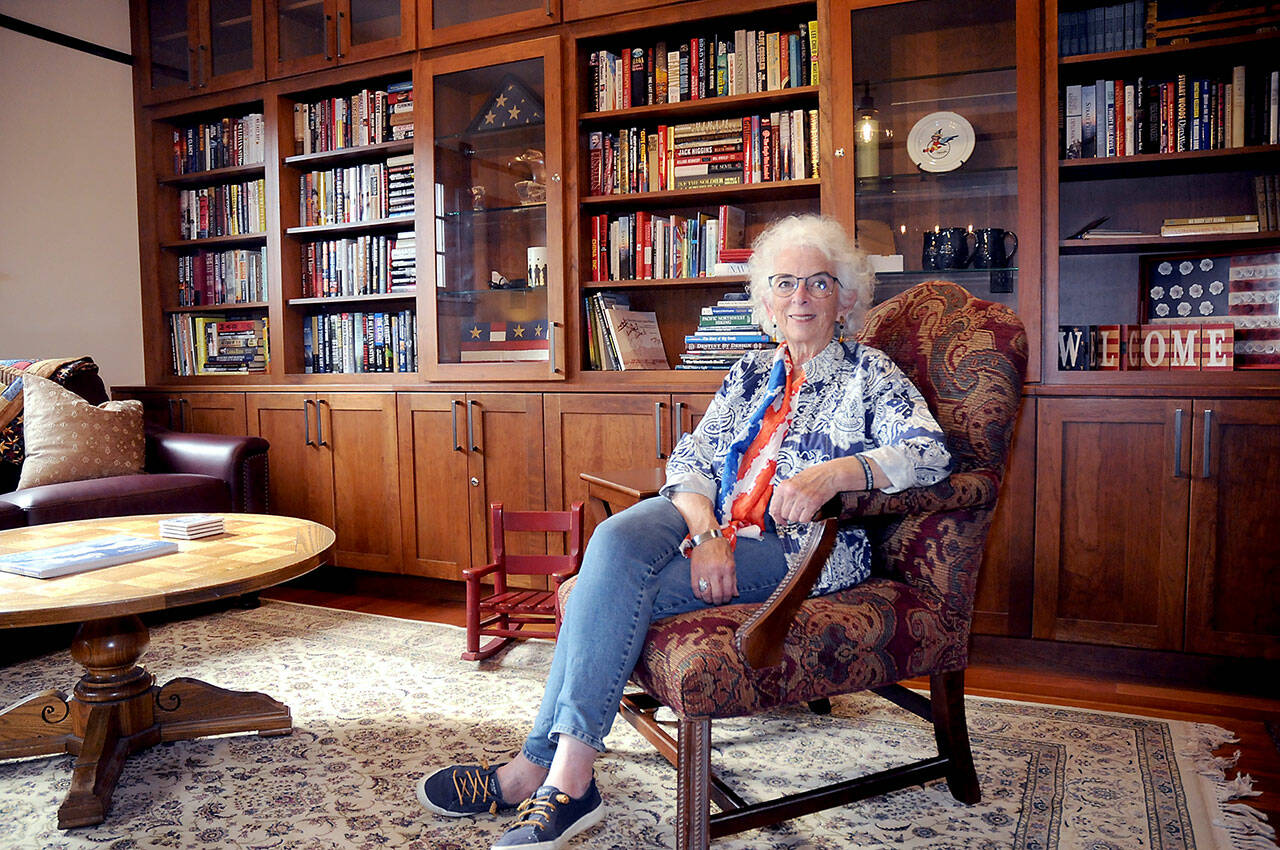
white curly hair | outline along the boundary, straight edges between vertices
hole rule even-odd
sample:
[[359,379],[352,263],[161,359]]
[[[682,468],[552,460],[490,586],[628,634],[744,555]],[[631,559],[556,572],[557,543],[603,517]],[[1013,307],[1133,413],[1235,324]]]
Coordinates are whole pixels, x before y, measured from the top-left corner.
[[772,223],[756,237],[752,246],[753,250],[748,267],[749,281],[748,285],[749,301],[753,317],[767,333],[777,336],[776,324],[769,316],[765,301],[769,293],[769,277],[776,273],[777,256],[785,248],[810,247],[822,253],[830,263],[829,271],[839,280],[837,320],[846,328],[857,329],[860,325],[873,296],[874,277],[866,254],[855,246],[839,222],[831,218],[812,214],[790,215]]

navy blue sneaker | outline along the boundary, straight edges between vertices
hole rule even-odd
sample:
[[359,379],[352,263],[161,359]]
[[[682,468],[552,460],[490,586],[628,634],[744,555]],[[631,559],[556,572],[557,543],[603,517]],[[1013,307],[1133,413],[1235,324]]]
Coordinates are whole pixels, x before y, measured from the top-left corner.
[[438,814],[451,817],[458,817],[497,813],[515,808],[514,804],[506,803],[503,799],[495,772],[501,765],[490,767],[486,763],[479,765],[456,765],[440,769],[418,781],[416,788],[417,799],[427,809]]
[[597,824],[604,816],[603,802],[593,778],[587,792],[580,798],[573,798],[551,785],[543,785],[528,799],[519,805],[520,816],[515,824],[492,846],[492,850],[562,850],[571,838]]

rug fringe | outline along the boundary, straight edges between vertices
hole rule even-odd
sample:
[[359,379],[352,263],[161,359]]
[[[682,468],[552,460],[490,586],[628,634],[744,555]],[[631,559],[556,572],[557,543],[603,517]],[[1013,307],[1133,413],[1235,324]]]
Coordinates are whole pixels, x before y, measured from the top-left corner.
[[1227,756],[1214,756],[1213,751],[1225,745],[1238,742],[1238,738],[1227,730],[1212,724],[1192,724],[1181,754],[1190,760],[1197,773],[1209,780],[1216,798],[1216,811],[1212,817],[1213,825],[1227,834],[1234,850],[1277,850],[1276,831],[1269,823],[1265,815],[1242,800],[1247,797],[1259,796],[1261,792],[1254,790],[1252,776],[1239,773],[1229,780],[1225,773],[1236,766],[1241,755],[1239,749]]

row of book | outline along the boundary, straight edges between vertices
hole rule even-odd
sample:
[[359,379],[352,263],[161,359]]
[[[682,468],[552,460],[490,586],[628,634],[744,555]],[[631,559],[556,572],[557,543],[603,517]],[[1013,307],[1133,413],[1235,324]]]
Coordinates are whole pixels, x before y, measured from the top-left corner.
[[413,178],[413,159],[412,154],[387,158],[386,162],[365,163],[330,170],[309,172],[300,176],[300,221],[306,226],[341,224],[371,221],[397,216],[410,216],[414,211]]
[[1137,49],[1146,46],[1145,31],[1147,20],[1147,0],[1127,0],[1123,2],[1090,7],[1084,9],[1060,11],[1058,15],[1058,50],[1061,57],[1077,55]]
[[819,149],[819,127],[816,109],[796,109],[773,112],[768,114],[706,120],[684,124],[623,128],[615,133],[596,131],[589,134],[589,192],[598,196],[745,184],[818,177]]
[[1064,87],[1064,158],[1072,159],[1211,150],[1280,143],[1280,71],[1255,66],[1236,65],[1229,72],[1197,78],[1185,73],[1157,83],[1141,76],[1133,80],[1103,80]]
[[1226,322],[1170,324],[1063,325],[1058,328],[1058,367],[1060,371],[1119,371],[1142,370],[1219,371],[1258,369],[1280,369],[1280,318],[1267,320],[1251,320],[1248,327]]
[[743,248],[745,243],[745,213],[741,208],[722,204],[715,214],[701,212],[687,216],[655,214],[644,210],[619,215],[599,214],[591,217],[591,277],[593,281],[618,280],[690,278],[711,275],[725,250]]
[[406,309],[395,313],[377,312],[313,313],[303,324],[304,373],[344,373],[411,372],[417,370],[417,329],[414,311]]
[[416,284],[413,231],[408,231],[408,246],[401,243],[404,234],[367,234],[346,238],[308,243],[302,248],[302,290],[305,297],[339,297],[411,291]]
[[665,370],[670,368],[666,355],[655,312],[631,310],[628,294],[622,292],[602,291],[586,297],[586,309],[589,363],[592,369],[607,371],[646,370]]
[[595,112],[817,85],[820,35],[817,21],[802,22],[792,31],[773,31],[737,29],[730,33],[699,36],[673,44],[658,40],[655,44],[621,49],[617,54],[607,50],[594,51],[587,57]]
[[194,306],[236,303],[258,303],[267,301],[266,246],[254,249],[237,249],[215,252],[198,251],[192,254],[183,254],[178,257],[178,306]]
[[236,166],[259,164],[265,162],[265,129],[264,116],[260,113],[253,113],[237,118],[225,117],[218,121],[177,128],[173,131],[174,163],[174,174],[185,174]]
[[763,333],[753,317],[746,292],[731,292],[724,295],[715,304],[701,307],[698,325],[694,333],[685,337],[685,350],[681,355],[676,370],[725,370],[749,351],[774,348],[776,344],[769,336]]
[[265,371],[269,362],[268,329],[268,317],[205,316],[193,314],[174,314],[170,317],[174,375],[182,376],[236,372],[246,373]]
[[259,234],[266,231],[266,192],[265,179],[179,190],[180,235],[184,239],[194,239],[233,235]]
[[294,153],[298,155],[329,151],[413,138],[413,93],[411,80],[389,84],[385,89],[365,89],[348,96],[332,97],[309,103],[294,104]]
[[1254,175],[1255,200],[1260,230],[1269,232],[1280,231],[1280,173]]

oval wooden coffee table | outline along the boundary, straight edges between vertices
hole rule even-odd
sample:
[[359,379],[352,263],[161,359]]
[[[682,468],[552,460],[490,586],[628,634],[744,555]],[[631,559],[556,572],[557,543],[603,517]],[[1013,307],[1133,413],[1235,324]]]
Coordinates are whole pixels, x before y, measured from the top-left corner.
[[[0,759],[68,752],[77,755],[70,789],[57,814],[60,829],[95,824],[103,820],[127,755],[161,742],[238,732],[278,735],[293,731],[289,707],[262,693],[229,691],[191,678],[178,678],[161,687],[138,662],[149,641],[149,631],[138,614],[247,594],[299,576],[326,562],[336,541],[332,530],[308,520],[255,514],[225,514],[225,533],[195,541],[178,541],[178,553],[51,579],[36,579],[0,572],[0,628],[82,622],[71,646],[71,656],[86,670],[68,699],[62,691],[50,690],[32,695],[0,712]],[[77,521],[0,532],[0,554],[50,547],[120,533],[159,539],[158,522],[167,514]]]

